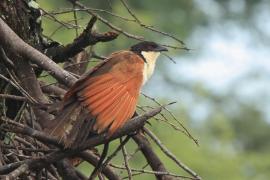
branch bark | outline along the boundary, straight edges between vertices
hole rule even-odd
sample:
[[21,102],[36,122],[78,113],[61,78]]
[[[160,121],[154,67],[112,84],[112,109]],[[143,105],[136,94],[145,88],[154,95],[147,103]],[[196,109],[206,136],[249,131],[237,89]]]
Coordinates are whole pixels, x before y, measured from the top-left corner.
[[[140,148],[140,149],[147,161],[151,167],[153,171],[168,172],[165,167],[161,160],[159,158],[153,150],[150,143],[149,142],[145,136],[141,134],[138,134],[132,137],[133,139],[137,144]],[[156,178],[159,180],[171,180],[174,178],[171,176],[165,175],[161,175],[155,174]]]
[[17,54],[31,61],[31,62],[36,64],[46,71],[54,77],[60,82],[69,87],[70,86],[75,83],[77,79],[69,73],[66,71],[60,68],[56,63],[46,56],[28,44],[23,41],[0,17],[0,44],[4,49],[9,51],[10,52]]
[[73,166],[72,167],[67,159],[65,159],[61,160],[61,161],[57,163],[57,168],[60,175],[63,179],[64,180],[85,180],[87,179],[83,179],[78,176]]
[[[60,150],[48,154],[39,158],[26,160],[22,165],[26,164],[29,170],[35,170],[40,169],[60,160],[64,159],[64,158],[72,156],[85,150],[96,146],[108,141],[106,134],[102,134],[97,136],[93,137],[88,140],[83,144],[77,148],[73,149]],[[123,128],[118,131],[109,139],[110,141],[131,133],[143,127],[146,121],[157,114],[162,111],[162,106],[154,109],[144,114],[131,119],[130,121],[125,124]],[[45,143],[55,145],[59,147],[64,147],[58,140],[51,137],[42,132],[33,129],[29,127],[25,127],[15,122],[6,120],[5,123],[12,123],[16,128],[10,129],[10,131],[30,136]]]
[[[86,161],[93,165],[94,167],[97,166],[97,165],[99,161],[99,157],[93,153],[89,151],[84,151],[79,154],[79,157],[83,158]],[[108,179],[113,180],[120,180],[120,177],[116,174],[115,173],[109,165],[108,165],[102,169],[102,172]]]

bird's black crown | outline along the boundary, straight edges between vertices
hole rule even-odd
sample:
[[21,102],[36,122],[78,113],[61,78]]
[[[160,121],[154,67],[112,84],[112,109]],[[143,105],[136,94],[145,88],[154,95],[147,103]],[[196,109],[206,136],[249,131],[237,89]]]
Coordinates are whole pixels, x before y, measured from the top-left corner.
[[138,53],[141,53],[143,51],[147,51],[147,52],[151,51],[158,52],[164,51],[168,51],[167,48],[164,47],[154,42],[146,41],[142,41],[144,42],[141,42],[132,46],[131,47],[131,51]]

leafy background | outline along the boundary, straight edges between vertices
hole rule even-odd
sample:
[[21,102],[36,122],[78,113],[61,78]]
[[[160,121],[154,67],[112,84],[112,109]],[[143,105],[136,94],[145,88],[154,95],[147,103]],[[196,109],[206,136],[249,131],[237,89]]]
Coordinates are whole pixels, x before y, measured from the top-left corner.
[[[140,20],[147,24],[155,26],[161,30],[173,34],[183,40],[191,51],[177,50],[172,50],[168,53],[177,63],[173,63],[163,56],[159,59],[155,75],[142,91],[162,102],[178,101],[171,108],[176,115],[188,128],[195,137],[199,139],[200,147],[196,146],[193,142],[182,134],[174,131],[164,123],[153,120],[151,127],[169,149],[180,159],[205,179],[228,179],[235,180],[248,179],[265,180],[270,178],[270,140],[270,116],[269,112],[270,88],[270,66],[269,62],[270,52],[270,25],[269,21],[270,15],[270,0],[174,0],[166,1],[158,0],[152,1],[137,0],[128,2],[130,6],[137,15]],[[113,23],[131,33],[142,35],[150,40],[177,45],[172,39],[163,36],[144,29],[133,23],[126,22],[103,13],[102,16],[107,18]],[[94,8],[102,8],[126,17],[130,17],[119,0],[85,0],[80,2]],[[136,41],[120,36],[118,39],[109,43],[99,44],[94,48],[98,54],[106,55],[114,51],[127,48]],[[39,6],[49,11],[71,8],[70,4],[63,0],[38,0]],[[52,38],[64,44],[71,42],[75,36],[75,31],[71,29],[61,28],[53,34]],[[60,25],[43,16],[44,35],[50,36]],[[170,171],[185,174],[177,167],[155,147],[155,149],[161,157]],[[145,164],[142,157],[139,153],[130,162],[132,166],[138,168]],[[83,28],[90,18],[86,13],[78,13],[79,23]],[[60,20],[69,21],[73,19],[73,13],[58,16]],[[96,28],[100,31],[108,31],[107,27],[99,22]],[[90,167],[86,163],[78,167],[87,173]],[[134,144],[130,142],[128,147],[129,153],[135,149]],[[150,101],[142,97],[140,104],[145,105]],[[121,157],[117,156],[114,162],[122,163]],[[151,179],[151,176],[137,176],[137,178]]]

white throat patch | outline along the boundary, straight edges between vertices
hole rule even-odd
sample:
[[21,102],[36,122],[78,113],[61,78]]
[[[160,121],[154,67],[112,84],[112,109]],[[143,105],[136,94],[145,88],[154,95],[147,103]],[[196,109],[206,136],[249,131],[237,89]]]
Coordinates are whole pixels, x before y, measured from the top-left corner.
[[143,83],[144,85],[147,81],[152,75],[153,74],[156,62],[157,59],[160,54],[160,52],[148,51],[150,52],[142,51],[141,54],[142,54],[146,61],[146,63],[144,63],[143,78]]

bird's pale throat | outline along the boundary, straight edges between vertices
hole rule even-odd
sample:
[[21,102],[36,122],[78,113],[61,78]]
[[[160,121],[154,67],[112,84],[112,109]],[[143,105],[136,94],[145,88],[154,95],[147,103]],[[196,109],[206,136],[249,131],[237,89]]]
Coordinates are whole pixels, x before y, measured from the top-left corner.
[[143,83],[144,85],[147,81],[152,75],[154,71],[156,62],[157,59],[160,54],[160,52],[148,51],[150,52],[142,51],[142,53],[141,53],[144,58],[146,62],[144,65],[143,76]]

